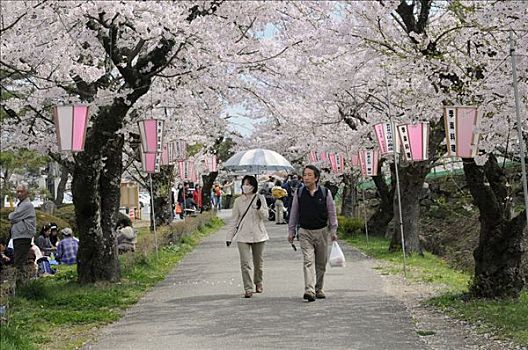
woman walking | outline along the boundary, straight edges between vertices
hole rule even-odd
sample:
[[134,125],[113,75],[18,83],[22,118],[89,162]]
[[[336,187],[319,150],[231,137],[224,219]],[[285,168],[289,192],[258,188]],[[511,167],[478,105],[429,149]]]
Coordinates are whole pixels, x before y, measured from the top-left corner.
[[[232,216],[233,220],[233,227],[227,232],[226,245],[229,247],[232,241],[236,239],[239,252],[242,276],[245,294],[244,297],[249,299],[253,294],[253,282],[255,285],[255,293],[263,293],[263,253],[265,242],[270,239],[264,225],[264,219],[268,217],[268,209],[265,198],[261,195],[257,194],[258,188],[256,177],[247,175],[243,178],[241,187],[243,194],[234,201]],[[253,261],[253,279],[251,275],[251,257]]]

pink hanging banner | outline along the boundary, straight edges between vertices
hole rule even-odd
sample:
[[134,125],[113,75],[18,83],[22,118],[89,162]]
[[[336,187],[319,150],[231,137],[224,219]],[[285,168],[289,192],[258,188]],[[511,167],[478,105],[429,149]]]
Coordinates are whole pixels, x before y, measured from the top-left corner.
[[88,122],[89,110],[88,106],[84,105],[67,105],[63,106],[55,106],[53,110],[54,123],[55,123],[59,149],[61,151],[79,152],[84,150],[85,141]]
[[185,161],[181,160],[179,162],[178,160],[178,164],[179,176],[180,180],[185,180]]
[[73,107],[73,116],[74,120],[73,122],[72,145],[72,151],[74,152],[83,151],[86,133],[88,118],[88,106],[81,105],[77,105]]
[[429,128],[429,123],[418,123],[416,124],[404,124],[397,127],[399,137],[404,153],[404,157],[406,161],[422,161],[428,159]]
[[323,162],[327,162],[328,160],[328,153],[326,152],[320,152],[320,160]]
[[176,140],[168,143],[168,159],[170,164],[172,164],[182,160],[186,160],[187,154],[186,149],[187,145],[186,141],[182,140]]
[[182,140],[176,142],[176,159],[181,160],[183,160],[187,158],[187,145],[186,141]]
[[197,174],[196,169],[194,165],[194,163],[189,162],[189,179],[194,183],[198,182],[197,181]]
[[472,158],[476,156],[478,151],[478,145],[480,134],[477,130],[480,124],[481,115],[480,114],[477,107],[465,106],[444,107],[444,113],[446,136],[446,140],[448,151],[448,156],[453,157]]
[[333,172],[337,172],[338,170],[337,166],[337,162],[335,153],[328,153],[329,157],[331,169]]
[[147,119],[138,122],[139,129],[141,138],[143,152],[148,153],[162,153],[163,137],[163,133],[164,121],[156,119]]
[[361,171],[363,176],[377,176],[378,174],[379,150],[365,150],[359,152],[359,158],[361,166]]
[[317,156],[317,152],[315,151],[310,151],[309,156],[309,162],[312,164],[314,164],[318,161]]
[[148,153],[142,152],[142,164],[143,170],[147,173],[157,173],[160,171],[160,167],[161,155],[156,153]]
[[184,173],[185,179],[190,179],[191,177],[191,171],[193,164],[191,161],[184,161]]
[[353,167],[358,167],[360,166],[359,155],[358,153],[353,153],[355,154],[352,154],[351,158],[351,162]]
[[161,154],[161,165],[163,166],[170,165],[168,151],[168,145],[166,144],[164,145],[163,146],[163,151]]
[[206,164],[209,172],[214,172],[218,171],[217,156],[215,155],[211,155],[206,157]]
[[345,172],[345,157],[343,153],[339,153],[337,156],[337,162],[339,171],[343,172],[344,170]]
[[395,136],[395,129],[393,124],[389,123],[379,123],[374,125],[374,127],[376,138],[380,147],[380,153],[382,154],[393,153],[395,149],[398,150],[398,140]]

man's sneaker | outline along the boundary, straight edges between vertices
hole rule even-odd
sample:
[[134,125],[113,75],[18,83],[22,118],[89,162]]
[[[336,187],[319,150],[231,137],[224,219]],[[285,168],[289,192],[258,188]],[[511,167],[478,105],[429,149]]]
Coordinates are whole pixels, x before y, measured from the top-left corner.
[[315,297],[318,299],[325,299],[326,297],[325,293],[321,290],[317,290],[319,291],[316,291]]
[[307,300],[308,302],[312,302],[316,300],[316,295],[315,297],[314,293],[310,292],[305,292],[303,296],[303,299]]

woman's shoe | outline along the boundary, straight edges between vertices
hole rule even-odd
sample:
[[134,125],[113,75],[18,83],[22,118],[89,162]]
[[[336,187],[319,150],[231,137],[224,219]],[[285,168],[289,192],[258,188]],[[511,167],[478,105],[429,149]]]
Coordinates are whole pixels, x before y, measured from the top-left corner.
[[244,295],[244,298],[251,298],[253,293],[250,291],[246,291]]
[[256,293],[262,293],[263,291],[263,285],[261,284],[256,284]]

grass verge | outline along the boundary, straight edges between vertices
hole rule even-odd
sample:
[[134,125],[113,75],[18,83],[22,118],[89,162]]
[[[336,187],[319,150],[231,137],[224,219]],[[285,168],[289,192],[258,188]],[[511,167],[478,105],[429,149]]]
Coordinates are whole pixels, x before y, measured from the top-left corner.
[[[438,257],[426,252],[423,257],[417,256],[407,257],[406,264],[407,280],[413,282],[430,283],[441,288],[444,292],[440,296],[430,299],[428,303],[456,318],[468,321],[483,332],[491,332],[504,339],[512,340],[524,346],[528,346],[528,291],[524,291],[518,300],[467,300],[468,287],[471,277],[468,273],[457,271],[449,267],[445,261]],[[388,262],[379,267],[381,274],[394,274],[403,275],[403,263],[402,252],[388,252],[389,242],[386,238],[370,237],[368,244],[364,236],[354,235],[343,239],[367,255]]]
[[[127,308],[136,303],[147,290],[166,277],[169,271],[207,235],[218,230],[224,223],[216,217],[211,217],[190,234],[184,235],[175,245],[169,240],[167,245],[160,247],[158,259],[153,249],[143,249],[146,245],[151,247],[148,228],[140,229],[139,240],[145,242],[144,246],[138,246],[137,252],[120,256],[122,278],[119,283],[98,283],[90,285],[80,285],[76,283],[77,277],[76,267],[60,266],[59,272],[53,276],[38,279],[30,282],[25,286],[17,289],[16,297],[10,298],[9,323],[0,325],[1,336],[0,345],[1,350],[44,349],[74,349],[80,347],[89,340],[97,328],[119,319]],[[171,237],[169,232],[166,236]]]

